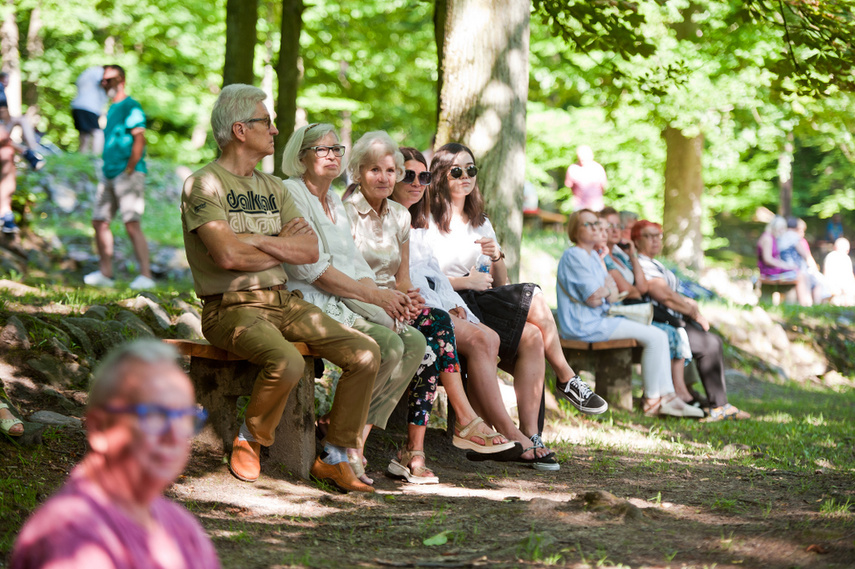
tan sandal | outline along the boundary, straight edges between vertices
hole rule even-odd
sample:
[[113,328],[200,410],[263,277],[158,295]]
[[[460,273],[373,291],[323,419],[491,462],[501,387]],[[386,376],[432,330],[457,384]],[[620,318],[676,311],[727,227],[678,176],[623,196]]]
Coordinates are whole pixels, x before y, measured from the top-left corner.
[[660,408],[662,402],[662,398],[652,399],[646,398],[642,400],[642,409],[645,416],[650,417],[658,417]]
[[[499,432],[481,433],[476,431],[477,427],[485,421],[481,417],[477,417],[464,427],[459,423],[455,422],[455,433],[453,437],[453,445],[457,448],[473,451],[482,454],[493,454],[511,449],[515,446],[515,442],[509,442],[497,444],[492,443],[494,439],[499,437],[506,438]],[[484,440],[484,443],[479,443],[473,440],[473,438],[480,438]]]
[[423,450],[416,450],[410,451],[402,448],[400,458],[392,460],[387,468],[388,473],[395,477],[406,479],[409,483],[418,484],[434,484],[439,482],[438,477],[433,474],[428,468],[422,466],[411,468],[408,466],[414,457],[421,457],[427,459]]

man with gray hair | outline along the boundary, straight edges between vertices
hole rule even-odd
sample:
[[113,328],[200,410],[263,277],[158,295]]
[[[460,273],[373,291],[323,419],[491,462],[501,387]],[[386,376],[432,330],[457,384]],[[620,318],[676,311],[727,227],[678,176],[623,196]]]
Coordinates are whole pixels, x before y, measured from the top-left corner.
[[313,477],[331,481],[344,490],[371,492],[375,489],[357,480],[347,460],[345,448],[359,448],[373,385],[380,363],[380,349],[372,339],[333,320],[317,308],[286,288],[287,277],[282,263],[300,264],[317,262],[319,255],[317,236],[302,216],[280,179],[255,170],[257,163],[274,152],[274,136],[278,133],[264,104],[265,92],[251,85],[233,84],[224,88],[214,105],[210,122],[222,156],[190,176],[184,184],[181,207],[186,254],[192,271],[196,293],[204,303],[202,319],[203,334],[214,345],[238,355],[260,366],[242,425],[234,440],[230,463],[231,472],[241,480],[254,482],[260,474],[260,445],[270,445],[291,391],[303,375],[304,359],[291,342],[305,342],[316,353],[342,368],[330,415],[324,454],[316,460],[311,470]]
[[182,472],[189,458],[191,440],[204,422],[205,412],[196,405],[192,383],[176,362],[177,355],[171,347],[157,340],[143,340],[124,345],[110,355],[97,371],[90,393],[86,416],[88,452],[72,472],[66,484],[28,520],[18,537],[12,554],[11,569],[91,567],[133,568],[140,567],[169,567],[185,569],[218,569],[220,565],[213,545],[196,519],[182,507],[164,498],[162,494]]

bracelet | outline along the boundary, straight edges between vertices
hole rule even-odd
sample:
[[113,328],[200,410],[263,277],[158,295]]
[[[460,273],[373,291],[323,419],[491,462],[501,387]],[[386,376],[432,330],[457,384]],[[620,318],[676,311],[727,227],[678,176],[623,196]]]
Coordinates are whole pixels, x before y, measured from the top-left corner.
[[490,262],[495,263],[505,258],[505,255],[503,251],[500,251],[500,253],[498,257],[494,259],[492,257]]

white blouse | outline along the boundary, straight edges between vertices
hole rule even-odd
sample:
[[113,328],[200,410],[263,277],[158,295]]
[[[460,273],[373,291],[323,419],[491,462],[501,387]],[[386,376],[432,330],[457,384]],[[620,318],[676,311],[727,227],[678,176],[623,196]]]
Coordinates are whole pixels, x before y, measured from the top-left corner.
[[450,231],[446,233],[441,232],[431,216],[427,236],[442,272],[449,277],[460,277],[468,275],[482,251],[480,244],[474,242],[484,237],[496,239],[496,235],[491,223],[488,218],[480,227],[474,227],[468,222],[464,223],[460,217],[454,216],[450,224]]
[[410,277],[414,286],[418,288],[428,307],[442,309],[446,311],[459,307],[463,308],[466,312],[467,320],[476,324],[480,322],[478,318],[468,310],[465,303],[458,293],[454,290],[449,280],[442,272],[433,252],[427,229],[412,229],[410,235]]
[[290,178],[284,182],[286,188],[290,193],[297,206],[318,236],[319,260],[314,263],[298,265],[283,264],[289,278],[288,289],[301,291],[305,300],[323,309],[325,313],[336,320],[349,326],[359,317],[343,304],[339,298],[313,284],[331,265],[352,279],[357,280],[368,278],[374,280],[375,275],[357,248],[352,236],[349,221],[341,200],[337,194],[331,190],[327,193],[326,201],[329,209],[333,214],[334,221],[327,217],[319,198],[310,192],[300,178]]

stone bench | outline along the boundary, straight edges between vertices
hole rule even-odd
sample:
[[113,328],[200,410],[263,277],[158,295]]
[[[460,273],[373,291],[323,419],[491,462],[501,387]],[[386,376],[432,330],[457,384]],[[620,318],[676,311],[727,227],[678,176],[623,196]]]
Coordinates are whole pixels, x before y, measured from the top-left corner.
[[562,339],[561,344],[565,358],[574,370],[585,369],[595,374],[595,392],[606,400],[611,407],[632,411],[632,364],[640,361],[641,346],[633,339],[625,339],[600,342],[590,342]]
[[[237,403],[239,396],[249,396],[260,367],[234,354],[211,345],[206,340],[189,340],[167,339],[165,342],[175,347],[181,355],[190,357],[190,377],[195,388],[197,401],[209,412],[208,423],[200,436],[221,444],[225,452],[230,452],[233,440],[239,429]],[[302,379],[291,393],[281,420],[276,430],[274,443],[269,449],[271,459],[295,474],[307,479],[315,457],[315,443],[314,384],[316,355],[303,343],[294,343],[295,348],[304,356],[305,366]]]
[[774,280],[760,279],[758,282],[760,302],[770,302],[776,306],[782,303],[797,304],[798,300],[796,292],[796,281],[792,280],[787,281],[781,280]]

